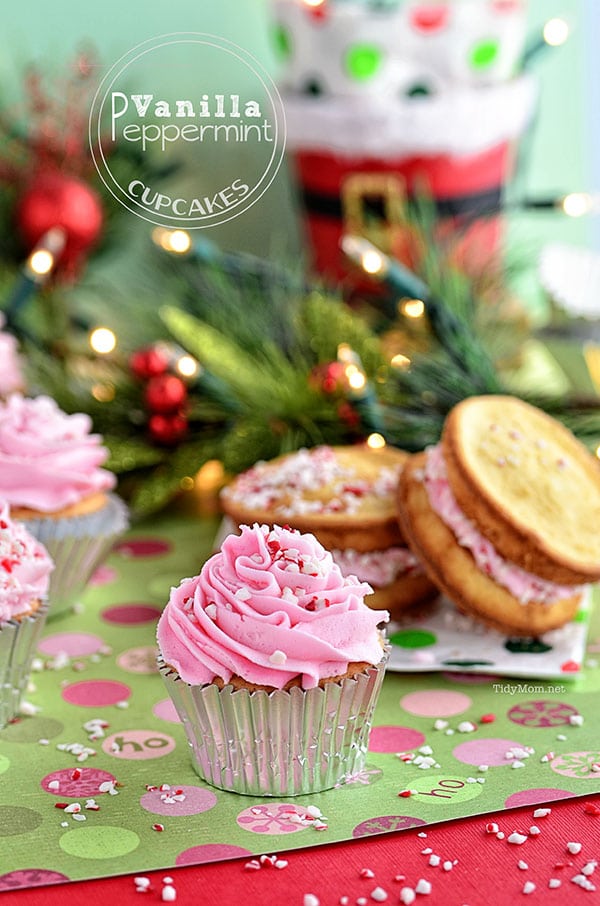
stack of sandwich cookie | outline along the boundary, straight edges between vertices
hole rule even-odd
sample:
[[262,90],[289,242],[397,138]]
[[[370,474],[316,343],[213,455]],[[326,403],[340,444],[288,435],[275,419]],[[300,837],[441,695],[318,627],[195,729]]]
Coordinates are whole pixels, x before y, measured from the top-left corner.
[[415,555],[407,546],[397,520],[395,498],[398,477],[408,457],[407,453],[389,446],[374,450],[366,445],[334,447],[326,446],[300,450],[257,465],[239,476],[222,492],[221,498],[224,511],[237,525],[254,523],[287,524],[303,532],[312,533],[332,554],[344,575],[355,575],[372,586],[375,592],[366,600],[370,607],[389,610],[394,617],[413,604],[436,597],[437,591],[423,571]]
[[399,519],[408,540],[434,582],[463,611],[511,635],[536,636],[569,622],[575,616],[587,584],[600,580],[600,538],[595,530],[600,518],[600,463],[564,426],[536,408],[508,395],[469,398],[454,408],[447,418],[440,444],[412,457],[404,470],[399,484]]

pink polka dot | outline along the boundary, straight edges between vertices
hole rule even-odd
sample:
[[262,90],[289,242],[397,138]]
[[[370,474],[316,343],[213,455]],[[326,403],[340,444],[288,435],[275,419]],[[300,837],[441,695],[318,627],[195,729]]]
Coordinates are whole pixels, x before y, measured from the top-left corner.
[[171,544],[165,540],[154,538],[142,538],[138,539],[127,539],[119,543],[115,546],[114,550],[124,556],[132,558],[137,558],[154,557],[168,553],[171,549]]
[[[74,768],[62,769],[47,775],[41,780],[41,786],[47,792],[58,797],[76,798],[81,797],[92,798],[98,795],[102,795],[99,790],[100,784],[110,781],[116,781],[116,776],[104,770],[77,766],[81,773],[78,779],[72,778]],[[58,789],[50,788],[50,783],[59,783]]]
[[117,704],[115,703],[127,700],[131,694],[131,689],[123,683],[111,680],[89,680],[67,685],[62,690],[62,697],[67,703],[87,707],[98,707]]
[[102,617],[106,622],[119,625],[132,625],[157,621],[163,611],[154,605],[142,603],[127,603],[108,608],[102,612]]
[[157,703],[152,710],[154,715],[160,719],[170,722],[176,723],[180,723],[180,718],[171,699],[167,698]]
[[118,656],[117,661],[117,665],[122,669],[127,672],[135,674],[152,674],[158,671],[156,660],[157,654],[157,648],[153,646],[143,646],[136,648],[128,649]]
[[41,653],[52,656],[64,653],[71,657],[79,657],[93,654],[99,651],[105,643],[100,637],[91,634],[83,633],[65,633],[57,633],[46,637],[39,643],[38,648]]
[[295,833],[308,829],[304,825],[290,821],[290,814],[295,813],[304,816],[308,814],[306,809],[301,806],[287,803],[270,803],[266,805],[258,804],[245,809],[239,813],[236,820],[238,824],[242,829],[259,834],[284,834]]
[[0,891],[8,891],[20,888],[25,888],[62,883],[71,879],[62,873],[50,870],[38,868],[17,870],[4,874],[0,876]]
[[102,586],[114,582],[118,577],[117,571],[111,567],[104,565],[100,565],[95,571],[89,581],[89,586]]
[[510,768],[511,760],[505,758],[505,754],[514,747],[521,748],[521,744],[512,740],[500,738],[485,739],[477,738],[457,745],[453,750],[454,757],[461,762],[471,765],[505,766]]
[[[149,791],[141,797],[140,804],[144,810],[153,814],[164,816],[173,816],[178,817],[199,814],[211,810],[217,803],[217,796],[211,791],[196,786],[171,785],[171,789],[167,791]],[[174,795],[182,795],[186,797],[182,800],[170,801]]]
[[398,726],[376,726],[371,731],[368,749],[372,752],[400,752],[415,748],[424,744],[425,740],[424,734],[410,728]]
[[411,692],[401,698],[400,705],[406,711],[417,716],[432,717],[440,717],[456,715],[465,711],[471,706],[472,702],[471,698],[465,694],[460,692],[441,689]]
[[576,708],[566,703],[552,699],[553,700],[534,700],[522,702],[512,707],[508,712],[508,718],[513,722],[529,728],[543,728],[561,726],[569,724],[570,718],[578,713]]
[[554,758],[550,764],[551,769],[558,774],[575,779],[590,780],[597,783],[600,776],[598,769],[600,765],[600,749],[592,750],[572,752],[562,754]]
[[538,805],[550,801],[561,800],[574,797],[576,794],[568,791],[552,788],[537,788],[518,792],[511,795],[505,800],[505,807],[510,808],[532,805]]
[[414,827],[425,826],[427,822],[420,818],[402,815],[403,816],[394,815],[392,816],[384,816],[374,817],[360,823],[353,829],[352,836],[356,838],[409,829]]
[[230,844],[205,844],[192,847],[179,853],[176,858],[176,865],[179,866],[201,864],[220,861],[253,855],[252,852],[242,847]]

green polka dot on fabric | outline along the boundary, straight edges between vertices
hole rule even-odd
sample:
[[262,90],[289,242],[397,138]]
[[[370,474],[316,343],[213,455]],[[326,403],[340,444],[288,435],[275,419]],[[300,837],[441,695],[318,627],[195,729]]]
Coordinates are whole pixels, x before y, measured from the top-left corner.
[[500,46],[498,41],[494,39],[489,39],[476,44],[472,49],[470,57],[470,62],[473,68],[477,70],[484,70],[488,68],[493,64],[497,57],[499,52]]
[[449,775],[439,775],[429,776],[429,771],[425,771],[423,777],[411,778],[410,783],[411,790],[416,791],[415,800],[421,802],[439,806],[450,805],[457,802],[465,802],[475,798],[481,794],[483,785],[477,782],[471,783],[467,782],[466,778]]
[[402,648],[411,649],[428,647],[435,644],[437,640],[436,636],[432,632],[418,629],[409,629],[399,631],[391,635],[389,640],[392,644]]
[[140,843],[140,838],[136,833],[130,830],[114,826],[100,826],[88,827],[78,827],[65,833],[60,839],[60,846],[63,851],[72,856],[85,859],[111,859],[127,855],[137,849]]
[[43,818],[41,813],[34,809],[20,806],[12,806],[6,805],[0,807],[0,837],[12,836],[16,836],[29,833],[35,830],[42,824]]
[[276,25],[273,31],[273,39],[276,52],[280,59],[286,60],[291,56],[292,50],[292,40],[289,32],[283,25]]
[[345,61],[346,69],[350,77],[357,81],[366,81],[374,77],[377,72],[380,68],[383,60],[383,54],[381,50],[374,45],[364,44],[357,44],[350,47],[347,51]]

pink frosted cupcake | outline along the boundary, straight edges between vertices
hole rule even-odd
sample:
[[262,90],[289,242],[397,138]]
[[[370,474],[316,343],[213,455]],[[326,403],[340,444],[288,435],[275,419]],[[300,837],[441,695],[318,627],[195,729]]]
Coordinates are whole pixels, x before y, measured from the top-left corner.
[[25,398],[19,394],[13,394],[0,404],[0,497],[8,502],[12,518],[24,522],[29,530],[48,550],[56,566],[51,582],[49,596],[52,615],[69,606],[83,589],[94,570],[104,558],[115,541],[127,529],[127,511],[121,500],[109,492],[115,487],[114,475],[101,467],[108,457],[99,435],[91,433],[91,419],[85,414],[66,415],[49,397]]
[[46,596],[53,564],[44,547],[20,524],[9,519],[7,504],[3,503],[0,510],[0,729],[16,716],[29,675],[31,663],[47,614]]
[[195,768],[204,780],[223,789],[251,795],[301,795],[329,789],[364,767],[372,715],[383,677],[386,655],[378,623],[389,620],[387,612],[373,611],[363,602],[371,587],[353,577],[344,578],[331,556],[314,537],[291,529],[254,525],[226,538],[220,551],[207,561],[198,577],[183,580],[173,591],[158,624],[159,667],[187,733]]

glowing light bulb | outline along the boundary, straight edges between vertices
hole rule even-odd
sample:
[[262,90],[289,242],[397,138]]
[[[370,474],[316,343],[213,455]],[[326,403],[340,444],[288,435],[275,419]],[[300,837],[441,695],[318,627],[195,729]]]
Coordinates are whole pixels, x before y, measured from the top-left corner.
[[595,453],[596,457],[600,459],[600,445],[596,448]]
[[543,37],[545,42],[552,47],[557,47],[563,45],[568,39],[570,32],[569,24],[564,20],[560,18],[552,18],[545,23],[543,30]]
[[390,362],[391,366],[395,368],[403,370],[407,370],[410,366],[411,362],[410,358],[402,354],[397,354],[392,357]]
[[199,363],[192,357],[188,355],[182,355],[177,361],[176,368],[180,375],[187,378],[192,378],[199,372]]
[[117,344],[117,338],[113,331],[108,328],[100,327],[93,330],[89,337],[89,343],[92,350],[98,354],[105,355],[113,351]]
[[349,344],[345,343],[340,343],[337,348],[337,357],[339,362],[344,362],[349,363],[353,362],[354,354]]
[[323,5],[326,1],[327,0],[303,0],[304,4],[309,7],[311,8],[315,8]]
[[380,433],[374,432],[367,438],[366,442],[370,449],[383,449],[386,445],[386,440]]
[[361,266],[366,273],[373,275],[380,273],[384,265],[384,260],[382,255],[375,249],[370,249],[365,251],[364,251],[361,257]]
[[411,299],[403,302],[402,305],[402,311],[405,316],[414,319],[418,319],[422,317],[425,311],[425,306],[422,300],[416,299]]
[[171,230],[161,227],[157,227],[152,232],[152,238],[154,242],[168,252],[179,254],[185,254],[191,249],[192,241],[189,233],[184,230]]
[[39,276],[44,276],[50,273],[54,265],[54,256],[48,249],[40,249],[32,253],[28,263],[31,270],[35,274]]
[[115,397],[115,393],[116,393],[114,385],[98,383],[91,388],[91,393],[94,398],[95,399],[100,402],[111,402]]
[[567,216],[574,218],[582,217],[591,212],[593,205],[592,197],[586,193],[570,193],[562,199],[561,204],[562,209]]
[[365,374],[353,366],[349,366],[346,372],[349,386],[352,390],[357,391],[363,390],[365,388],[367,381]]

